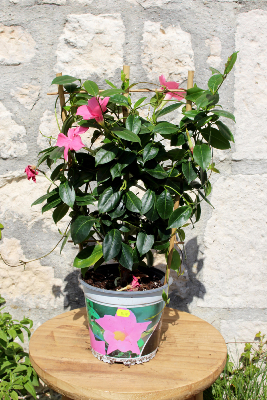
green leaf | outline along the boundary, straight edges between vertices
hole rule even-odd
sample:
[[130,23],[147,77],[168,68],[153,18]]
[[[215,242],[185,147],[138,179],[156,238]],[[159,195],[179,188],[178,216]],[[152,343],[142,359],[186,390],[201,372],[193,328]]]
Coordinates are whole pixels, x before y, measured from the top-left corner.
[[208,86],[210,90],[213,94],[215,94],[218,88],[221,84],[223,81],[223,75],[221,74],[214,74],[216,75],[212,75],[208,82]]
[[82,243],[88,236],[94,224],[97,220],[94,218],[90,216],[85,216],[79,215],[74,221],[71,225],[71,236],[73,241],[75,245],[79,243]]
[[172,213],[174,205],[173,202],[172,198],[170,193],[165,189],[159,196],[157,196],[156,206],[158,213],[162,219],[166,219],[169,218]]
[[112,89],[108,89],[101,92],[100,91],[100,96],[103,97],[109,97],[113,95],[124,93],[124,90],[123,89],[119,89],[116,88]]
[[37,397],[36,398],[36,393],[34,388],[30,381],[29,381],[25,383],[24,382],[24,387],[28,392],[29,393],[36,399]]
[[221,74],[220,71],[212,67],[208,68],[211,70],[212,74]]
[[168,122],[159,122],[153,129],[153,133],[155,133],[167,135],[175,133],[178,131],[178,127],[175,125]]
[[175,103],[168,106],[160,110],[155,113],[156,117],[157,118],[162,117],[162,116],[167,114],[175,110],[185,104],[182,102],[178,102],[180,103]]
[[18,395],[15,391],[11,391],[13,392],[10,392],[10,396],[12,400],[18,400]]
[[134,109],[135,109],[141,105],[141,103],[148,97],[143,97],[139,99],[138,99],[134,105]]
[[122,241],[121,234],[117,229],[112,229],[105,237],[103,243],[103,254],[105,261],[108,261],[112,259],[118,255],[121,249],[122,245]]
[[69,209],[69,206],[66,204],[60,204],[53,212],[52,216],[55,223],[56,224],[66,215]]
[[183,112],[184,115],[191,120],[194,120],[196,116],[197,115],[201,112],[198,110],[189,110],[191,111],[187,111]]
[[56,199],[46,204],[42,207],[42,213],[43,213],[55,207],[61,203],[61,199],[59,198]]
[[131,131],[137,135],[139,133],[141,126],[141,121],[140,117],[136,116],[131,114],[132,115],[129,115],[126,121],[126,128],[130,131]]
[[119,204],[114,210],[114,211],[108,213],[111,218],[112,219],[116,219],[122,216],[125,212],[126,211],[125,206],[123,200],[121,200]]
[[172,159],[170,160],[176,161],[181,160],[183,157],[186,151],[187,150],[181,149],[171,149],[173,150],[169,150],[167,154],[168,154],[168,156]]
[[154,145],[155,144],[149,143],[145,146],[145,147],[143,151],[143,157],[144,163],[151,159],[155,158],[159,151],[159,148]]
[[54,196],[57,193],[56,190],[52,190],[51,192],[47,193],[47,194],[40,197],[31,204],[31,206],[33,206],[41,203],[50,197]]
[[141,256],[148,252],[152,247],[154,243],[154,235],[147,235],[146,233],[140,232],[139,232],[137,236],[136,246],[140,255]]
[[111,101],[119,105],[120,105],[124,106],[129,107],[128,98],[122,95],[118,94],[116,95],[114,95],[110,97],[110,101]]
[[206,128],[202,130],[201,133],[204,139],[213,147],[219,149],[223,149],[221,150],[227,149],[231,147],[229,142],[220,132],[220,131],[214,128]]
[[122,195],[122,192],[120,191],[113,193],[113,191],[112,187],[109,187],[103,192],[99,199],[98,203],[98,207],[99,213],[102,213],[110,211],[116,207],[120,200]]
[[52,82],[51,85],[54,84],[63,85],[71,83],[78,80],[79,79],[68,75],[57,76]]
[[141,212],[139,212],[143,215],[147,213],[152,207],[155,202],[156,197],[155,192],[150,189],[148,189],[144,195],[141,200],[142,205]]
[[212,109],[212,113],[219,116],[225,117],[231,119],[235,122],[236,122],[235,119],[234,115],[227,111],[218,109]]
[[96,166],[100,164],[104,164],[109,162],[113,160],[116,156],[119,150],[119,149],[115,144],[111,142],[112,143],[107,143],[102,146],[97,152],[95,156]]
[[187,90],[187,94],[185,98],[187,100],[189,100],[194,102],[206,91],[200,88],[195,84],[193,88]]
[[54,163],[63,155],[64,151],[64,147],[59,147],[57,146],[49,155],[50,161],[51,159]]
[[68,181],[67,180],[59,185],[59,195],[63,202],[70,206],[72,209],[75,201],[75,191],[73,187],[69,185]]
[[86,81],[85,81],[83,85],[86,91],[91,95],[95,97],[99,95],[99,89],[96,83],[92,81],[88,80]]
[[209,91],[205,91],[201,96],[196,99],[195,104],[197,105],[198,109],[202,108],[206,108],[207,106],[211,106],[217,104],[219,100],[219,93],[213,94]]
[[198,189],[198,192],[203,199],[213,208],[214,208],[214,207],[203,193]]
[[80,269],[88,267],[96,263],[103,255],[102,249],[102,245],[97,245],[95,246],[88,246],[80,252],[78,254],[75,258],[74,261],[73,266],[76,268],[80,268]]
[[121,155],[118,160],[118,161],[110,170],[113,180],[116,177],[121,176],[122,172],[122,170],[131,164],[136,158],[136,154],[131,151],[132,150],[126,149]]
[[51,174],[50,179],[53,181],[57,179],[58,177],[63,171],[61,171],[64,167],[64,163],[59,164],[56,168],[55,168]]
[[76,195],[76,199],[74,200],[78,203],[76,204],[80,206],[92,204],[97,200],[90,194],[84,194],[82,195]]
[[140,138],[137,135],[131,131],[127,129],[119,128],[113,128],[112,131],[114,133],[119,137],[122,139],[132,142],[137,142],[141,144]]
[[182,171],[184,175],[188,182],[189,183],[198,177],[192,166],[192,162],[190,161],[189,161],[182,164]]
[[200,144],[202,145],[195,145],[193,152],[193,156],[198,165],[204,170],[207,168],[211,161],[211,151],[209,146],[205,144]]
[[232,69],[236,61],[237,57],[237,55],[238,51],[236,52],[234,52],[228,59],[227,64],[226,62],[225,67],[224,74],[228,74]]
[[117,89],[115,85],[110,82],[110,81],[105,79],[105,81],[107,84],[115,89]]
[[162,166],[158,164],[154,169],[149,169],[145,168],[144,170],[149,174],[154,177],[158,179],[165,179],[168,175],[168,173],[164,170]]
[[132,248],[128,245],[124,243],[122,243],[120,256],[119,257],[119,263],[125,268],[132,270],[133,262]]
[[66,244],[70,234],[70,229],[66,234],[62,242],[62,244],[60,250],[60,255],[62,251]]
[[177,272],[177,274],[180,272],[181,260],[179,252],[174,248],[173,251],[171,264],[170,268],[175,271]]
[[225,124],[220,121],[216,121],[216,124],[219,129],[219,130],[222,135],[226,140],[234,142],[234,138],[231,131],[230,130]]
[[130,211],[139,213],[141,212],[142,204],[141,200],[132,192],[130,191],[129,190],[126,194],[126,208]]
[[154,203],[150,209],[145,215],[146,215],[147,219],[153,222],[159,218],[159,216],[156,208],[156,204],[154,201]]
[[166,304],[168,300],[168,298],[167,293],[166,295],[164,288],[162,294],[162,299],[163,299]]
[[185,224],[190,217],[192,210],[190,206],[182,206],[175,210],[174,210],[169,219],[169,224],[168,228],[179,228]]

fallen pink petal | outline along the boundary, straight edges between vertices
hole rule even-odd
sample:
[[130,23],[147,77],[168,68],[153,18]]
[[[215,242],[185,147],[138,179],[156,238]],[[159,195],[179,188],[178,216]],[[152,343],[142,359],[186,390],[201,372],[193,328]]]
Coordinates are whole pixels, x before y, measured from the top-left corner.
[[28,180],[32,179],[36,184],[36,175],[38,175],[38,172],[33,166],[29,165],[25,168],[25,171],[24,171],[27,175]]
[[103,114],[107,109],[107,105],[109,100],[109,97],[105,97],[104,99],[93,97],[88,101],[88,105],[84,105],[79,107],[77,110],[77,115],[78,115],[82,116],[84,120],[86,120],[95,119],[98,123],[102,124],[104,119]]
[[64,152],[64,158],[67,162],[68,158],[68,151],[71,150],[75,150],[75,151],[79,150],[84,147],[84,145],[79,135],[75,133],[75,129],[78,129],[76,128],[70,128],[68,131],[68,136],[66,136],[62,133],[59,133],[58,138],[56,144],[56,146],[61,147],[65,147]]
[[107,315],[95,321],[105,330],[104,335],[104,340],[108,343],[108,347],[107,354],[109,354],[116,350],[124,352],[131,351],[136,354],[140,354],[140,350],[137,343],[140,338],[142,333],[146,330],[151,321],[146,322],[138,323],[134,314],[132,311],[125,309],[119,309],[128,311],[129,315],[124,317],[118,315],[118,310],[115,316]]
[[[167,82],[163,74],[160,76],[159,77],[159,81],[162,86],[161,89],[162,90],[166,89],[175,90],[179,89],[179,83],[172,81]],[[186,93],[184,92],[167,92],[165,96],[165,100],[169,100],[173,98],[175,98],[178,100],[183,100]]]

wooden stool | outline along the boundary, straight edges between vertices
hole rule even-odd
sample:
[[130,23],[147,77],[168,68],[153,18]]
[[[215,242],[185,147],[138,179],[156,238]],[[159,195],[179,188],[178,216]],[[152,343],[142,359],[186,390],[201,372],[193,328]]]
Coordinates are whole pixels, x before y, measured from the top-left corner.
[[47,321],[35,331],[30,341],[30,358],[33,366],[40,378],[51,388],[64,395],[62,399],[97,400],[178,400],[186,399],[195,400],[203,400],[203,390],[211,385],[217,378],[225,366],[227,354],[227,350],[223,337],[213,326],[197,317],[171,308],[165,308],[162,330],[162,337],[159,349],[154,359],[147,363],[127,367],[121,364],[106,364],[96,359],[91,353],[86,312],[86,308],[82,308],[64,313]]

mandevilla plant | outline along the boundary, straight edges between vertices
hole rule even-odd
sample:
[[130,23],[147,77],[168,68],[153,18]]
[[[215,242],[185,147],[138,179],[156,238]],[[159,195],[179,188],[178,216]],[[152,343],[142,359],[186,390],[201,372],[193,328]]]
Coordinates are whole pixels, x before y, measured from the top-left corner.
[[[50,137],[50,147],[40,152],[37,166],[27,166],[26,171],[29,179],[35,180],[38,172],[45,174],[39,167],[45,162],[52,171],[50,177],[51,185],[47,193],[35,201],[33,205],[45,202],[42,212],[53,209],[53,219],[56,224],[69,212],[70,221],[61,239],[63,248],[70,235],[75,245],[79,245],[80,250],[74,261],[74,267],[80,268],[83,275],[92,264],[95,268],[114,258],[119,264],[121,282],[126,285],[132,278],[132,274],[139,266],[148,267],[153,265],[153,250],[168,255],[170,238],[177,234],[182,243],[185,238],[184,226],[200,220],[202,200],[210,203],[207,197],[211,193],[210,172],[217,172],[213,159],[213,148],[224,150],[229,149],[233,136],[228,127],[221,121],[221,116],[235,121],[234,116],[219,105],[219,89],[236,62],[237,52],[227,60],[223,74],[212,68],[212,75],[208,82],[208,89],[201,89],[197,85],[186,91],[177,91],[179,83],[165,81],[164,75],[160,76],[160,84],[151,100],[143,97],[133,103],[129,91],[132,87],[123,72],[121,89],[106,80],[111,89],[100,91],[96,83],[88,80],[83,83],[77,78],[65,75],[55,78],[51,84],[63,84],[68,96],[64,109],[67,116],[55,144]],[[177,109],[181,106],[183,117],[178,125],[165,121],[161,118]],[[180,273],[181,253],[174,248],[171,268]],[[89,147],[84,145],[82,137],[89,128],[93,130]],[[140,114],[140,109],[150,104],[150,115],[145,119]],[[185,100],[192,101],[193,109],[186,111]],[[174,211],[174,203],[179,199],[179,207]]]

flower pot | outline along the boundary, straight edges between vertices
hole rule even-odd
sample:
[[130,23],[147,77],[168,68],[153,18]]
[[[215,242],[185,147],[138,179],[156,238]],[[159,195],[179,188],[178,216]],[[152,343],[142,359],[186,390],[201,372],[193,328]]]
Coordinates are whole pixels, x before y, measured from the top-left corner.
[[[88,317],[91,346],[91,350],[94,356],[100,360],[109,363],[119,362],[128,365],[138,364],[146,362],[150,360],[154,357],[159,346],[162,314],[165,304],[162,298],[162,294],[163,290],[167,291],[167,284],[156,289],[141,291],[115,291],[100,289],[86,283],[81,279],[80,281],[83,287]],[[152,272],[164,280],[164,273],[155,268],[149,268]],[[117,265],[108,265],[98,268],[99,273],[104,268],[117,268]],[[173,281],[170,277],[169,284]]]

